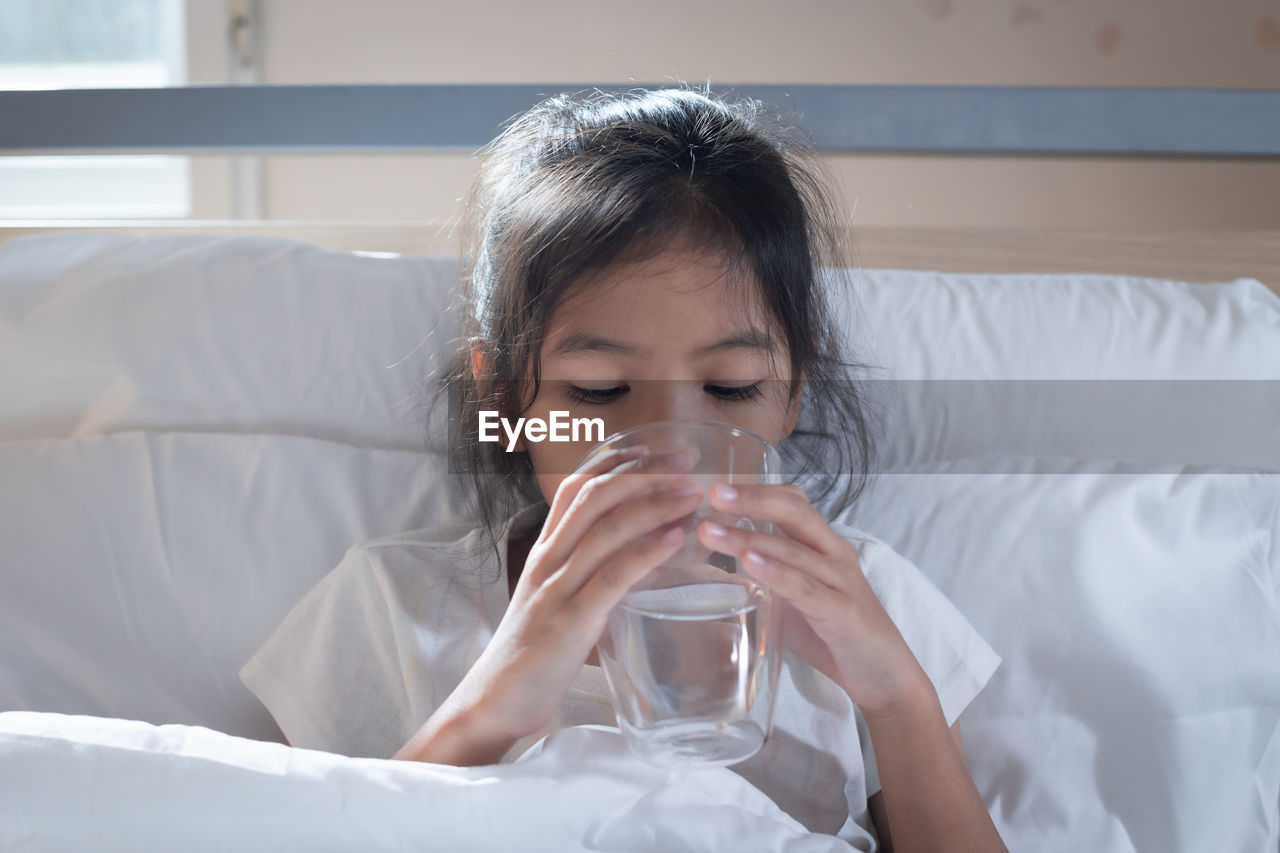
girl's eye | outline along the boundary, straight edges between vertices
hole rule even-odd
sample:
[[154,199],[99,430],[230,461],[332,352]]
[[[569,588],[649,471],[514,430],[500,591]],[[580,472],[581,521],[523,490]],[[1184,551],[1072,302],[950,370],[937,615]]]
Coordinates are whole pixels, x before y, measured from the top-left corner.
[[610,402],[623,393],[626,389],[622,387],[618,387],[607,389],[587,389],[572,385],[568,385],[568,394],[575,401],[587,404],[602,404]]
[[754,399],[761,395],[760,383],[755,383],[750,385],[733,387],[725,386],[705,385],[705,389],[723,400],[732,401],[744,401]]
[[[577,402],[587,404],[605,404],[613,401],[628,389],[622,386],[606,389],[588,389],[568,384],[568,395]],[[761,396],[760,382],[744,386],[729,386],[705,385],[704,389],[723,401],[745,401],[755,399]]]

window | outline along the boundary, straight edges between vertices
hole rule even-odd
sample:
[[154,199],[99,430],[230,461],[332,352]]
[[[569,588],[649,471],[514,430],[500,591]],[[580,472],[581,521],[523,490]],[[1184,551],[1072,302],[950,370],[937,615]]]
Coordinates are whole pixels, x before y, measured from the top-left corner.
[[[135,88],[180,85],[185,81],[183,0],[3,0],[0,4],[0,89]],[[107,156],[0,156],[0,218],[20,219],[133,217],[140,218],[187,217],[191,212],[190,161],[186,156],[150,155],[111,155]]]

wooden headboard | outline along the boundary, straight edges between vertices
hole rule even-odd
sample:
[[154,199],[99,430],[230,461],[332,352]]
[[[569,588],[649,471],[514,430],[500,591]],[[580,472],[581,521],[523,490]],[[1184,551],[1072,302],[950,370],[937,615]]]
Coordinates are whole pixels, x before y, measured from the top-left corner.
[[[1242,277],[1255,278],[1280,295],[1280,231],[1111,231],[1072,229],[863,227],[852,232],[853,259],[856,265],[871,268],[927,269],[954,272],[1075,272],[1132,275],[1184,281],[1227,281]],[[185,221],[180,223],[147,221],[111,223],[18,223],[0,226],[0,242],[33,233],[79,230],[150,234],[205,234],[270,236],[297,239],[337,249],[424,254],[457,253],[457,239],[449,225],[429,222],[380,223],[305,221]]]

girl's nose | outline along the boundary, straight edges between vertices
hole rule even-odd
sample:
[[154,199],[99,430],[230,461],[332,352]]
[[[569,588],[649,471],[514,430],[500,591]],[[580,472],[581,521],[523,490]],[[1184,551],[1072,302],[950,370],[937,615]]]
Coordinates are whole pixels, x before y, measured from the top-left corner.
[[649,380],[645,398],[644,417],[647,422],[666,420],[697,420],[703,418],[705,414],[700,407],[701,401],[700,396],[701,383],[691,380]]

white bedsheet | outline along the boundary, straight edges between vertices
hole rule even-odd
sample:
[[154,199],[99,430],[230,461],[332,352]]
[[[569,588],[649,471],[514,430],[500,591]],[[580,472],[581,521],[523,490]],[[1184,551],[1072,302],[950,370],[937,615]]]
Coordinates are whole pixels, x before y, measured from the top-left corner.
[[[357,541],[441,521],[459,508],[442,483],[422,396],[424,379],[456,344],[443,309],[456,258],[369,258],[273,239],[64,234],[12,241],[0,248],[0,710],[0,789],[0,849],[528,849],[602,849],[830,849],[831,839],[802,837],[727,770],[679,784],[637,764],[600,732],[557,740],[549,764],[458,772],[333,756],[228,736],[276,737],[273,720],[240,685],[235,671],[289,607]],[[994,679],[960,719],[969,769],[1011,850],[1182,851],[1280,849],[1280,474],[1211,474],[1217,465],[1280,470],[1280,301],[1255,280],[1205,285],[1110,276],[979,275],[863,269],[856,278],[857,310],[841,319],[849,343],[889,372],[903,398],[881,449],[888,470],[851,519],[921,567],[1004,658]],[[187,723],[183,726],[18,712],[18,708]],[[590,744],[600,763],[571,765]]]
[[853,849],[833,836],[810,833],[739,776],[724,768],[674,774],[631,757],[617,731],[596,726],[567,729],[553,735],[515,764],[467,768],[344,756],[234,737],[207,728],[33,712],[0,712],[0,849],[8,853],[93,850],[97,853],[144,850],[205,851],[412,851],[442,850],[655,851],[767,850],[812,853]]

